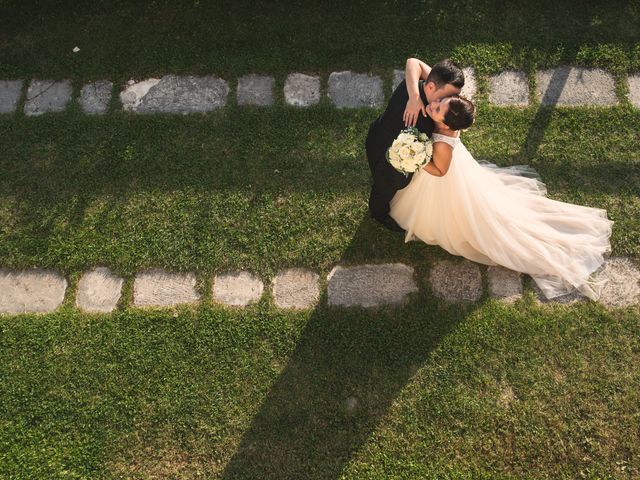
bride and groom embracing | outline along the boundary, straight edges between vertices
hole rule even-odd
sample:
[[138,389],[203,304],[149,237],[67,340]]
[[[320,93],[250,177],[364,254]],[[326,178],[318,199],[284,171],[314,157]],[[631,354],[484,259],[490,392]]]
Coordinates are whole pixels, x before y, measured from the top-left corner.
[[[606,280],[595,281],[592,274],[601,267],[611,250],[609,241],[613,222],[607,218],[606,210],[556,201],[547,197],[545,185],[531,167],[524,165],[501,167],[482,160],[476,161],[460,139],[460,131],[469,128],[475,120],[475,106],[459,95],[464,83],[464,73],[452,61],[445,60],[430,67],[419,59],[409,58],[406,65],[405,78],[394,91],[386,109],[371,125],[365,143],[367,158],[374,179],[368,205],[372,217],[391,230],[405,232],[405,241],[416,240],[442,247],[450,253],[486,265],[498,265],[530,275],[548,299],[577,291],[594,300],[599,298]],[[387,151],[403,129],[412,125],[432,139],[433,151],[430,161],[414,173],[407,175],[396,170],[386,158]]]

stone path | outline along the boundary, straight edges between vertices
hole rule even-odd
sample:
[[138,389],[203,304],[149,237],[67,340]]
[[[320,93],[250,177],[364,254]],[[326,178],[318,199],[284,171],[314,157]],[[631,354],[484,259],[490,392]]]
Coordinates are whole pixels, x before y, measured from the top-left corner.
[[[345,266],[338,265],[331,270],[326,279],[328,305],[334,307],[379,307],[388,305],[399,306],[408,302],[417,295],[428,295],[427,291],[419,287],[414,270],[411,266],[394,263],[390,264]],[[263,280],[246,271],[229,272],[216,275],[211,279],[212,302],[236,308],[244,307],[260,301],[265,295],[270,296],[279,309],[312,309],[320,302],[322,287],[319,274],[307,269],[289,268],[277,273],[268,289]],[[430,267],[425,277],[428,288],[434,297],[446,303],[459,304],[478,302],[486,292],[487,296],[508,303],[516,302],[523,294],[523,275],[500,267],[483,267],[466,259],[438,260]],[[67,281],[60,273],[40,269],[12,271],[0,268],[0,313],[12,314],[53,312],[62,304],[68,285]],[[183,304],[196,304],[202,300],[195,273],[176,273],[156,268],[135,274],[133,289],[133,306],[141,308],[152,307],[172,307]],[[636,261],[624,257],[610,257],[595,276],[596,280],[608,279],[599,302],[608,308],[614,308],[640,305],[640,269]],[[108,268],[98,267],[82,275],[75,291],[75,304],[79,309],[89,312],[110,312],[116,309],[121,297],[124,279],[114,275]],[[573,304],[589,300],[578,293],[547,300],[533,282],[533,292],[540,303]]]
[[[531,104],[531,93],[543,105],[573,106],[588,105],[610,106],[618,104],[614,76],[605,70],[568,66],[536,72],[534,80],[536,84],[535,92],[530,92],[529,75],[524,72],[507,70],[488,78],[488,102],[500,106],[526,106]],[[161,78],[151,78],[138,81],[131,80],[121,90],[118,97],[123,110],[139,114],[169,113],[174,114],[205,113],[225,107],[229,101],[230,84],[226,80],[213,76],[188,76],[166,75]],[[285,105],[308,108],[321,102],[323,94],[337,109],[362,108],[381,108],[385,105],[384,81],[381,76],[362,72],[340,71],[328,75],[326,92],[322,92],[322,80],[320,76],[296,72],[289,74],[284,83],[283,96]],[[29,83],[24,100],[24,114],[30,116],[63,111],[73,102],[71,80],[56,81],[35,79]],[[280,101],[276,91],[276,79],[272,75],[250,74],[237,79],[236,104],[243,107],[269,107]],[[107,113],[111,104],[114,87],[113,83],[106,79],[82,85],[77,101],[85,114],[100,115]],[[0,113],[15,113],[23,96],[24,80],[0,80]],[[629,102],[640,109],[640,71],[627,76]],[[474,67],[465,67],[464,71],[466,82],[461,94],[471,99],[477,96],[477,77]],[[387,92],[392,92],[404,78],[404,70],[391,71],[391,83]]]

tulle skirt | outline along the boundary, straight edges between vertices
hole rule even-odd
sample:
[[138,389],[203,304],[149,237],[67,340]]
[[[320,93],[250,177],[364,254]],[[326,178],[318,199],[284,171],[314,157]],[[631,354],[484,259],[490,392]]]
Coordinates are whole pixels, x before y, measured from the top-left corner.
[[487,265],[498,265],[530,275],[547,298],[557,297],[577,290],[591,299],[598,299],[606,280],[595,281],[592,274],[601,266],[611,251],[610,240],[613,222],[607,218],[606,210],[561,202],[546,197],[546,188],[534,170],[527,166],[500,167],[485,161],[476,162],[462,142],[458,142],[453,151],[451,166],[444,177],[435,177],[422,170],[416,173],[407,187],[398,191],[392,200],[390,214],[406,231],[405,241],[420,240],[428,244],[439,245],[450,253]]

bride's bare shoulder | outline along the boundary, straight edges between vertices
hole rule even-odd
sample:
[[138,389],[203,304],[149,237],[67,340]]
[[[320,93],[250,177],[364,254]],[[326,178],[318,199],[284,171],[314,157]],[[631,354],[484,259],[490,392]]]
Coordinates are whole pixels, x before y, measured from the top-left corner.
[[434,142],[433,147],[432,161],[436,166],[443,176],[447,173],[451,163],[453,151],[453,147],[445,142]]

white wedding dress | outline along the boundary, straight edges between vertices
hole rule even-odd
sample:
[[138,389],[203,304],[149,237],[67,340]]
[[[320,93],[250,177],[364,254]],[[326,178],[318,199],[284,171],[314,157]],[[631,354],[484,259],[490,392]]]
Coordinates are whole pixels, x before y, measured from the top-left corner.
[[606,280],[596,281],[590,275],[601,266],[611,250],[609,241],[613,222],[607,218],[606,210],[561,202],[546,197],[546,188],[532,168],[524,165],[503,167],[484,161],[477,162],[459,139],[434,133],[433,142],[444,141],[453,147],[452,160],[448,172],[442,177],[433,176],[421,169],[414,174],[408,186],[396,193],[391,202],[390,214],[406,232],[405,242],[418,239],[428,244],[439,245],[450,253],[487,265],[498,265],[530,275],[548,299],[578,290],[591,299],[598,299]]

